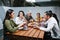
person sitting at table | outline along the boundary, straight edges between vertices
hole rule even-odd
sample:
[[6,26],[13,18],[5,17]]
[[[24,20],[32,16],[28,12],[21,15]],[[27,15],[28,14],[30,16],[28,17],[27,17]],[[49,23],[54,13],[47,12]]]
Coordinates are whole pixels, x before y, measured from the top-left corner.
[[[8,9],[6,13],[6,15],[3,22],[4,30],[4,32],[15,32],[18,28],[22,26],[24,24],[20,24],[18,25],[13,21],[14,17],[14,10],[10,9]],[[26,23],[25,21],[24,25]]]
[[27,20],[25,19],[25,15],[23,11],[19,11],[18,16],[14,19],[16,20],[14,20],[17,25],[21,24],[24,25],[25,21],[27,24]]
[[37,12],[36,16],[36,20],[35,21],[41,22],[42,20],[42,18],[39,12],[38,14]]
[[[14,16],[14,10],[10,9],[8,9],[6,13],[6,15],[3,22],[4,32],[4,39],[7,40],[8,40],[7,34],[6,33],[8,32],[13,33],[11,32],[16,32],[18,29],[19,28],[23,25],[21,24],[19,25],[15,24],[14,20],[13,22]],[[25,24],[25,23],[24,22],[24,24]]]
[[32,19],[33,21],[33,18],[31,14],[31,12],[28,12],[26,16],[25,17],[28,22],[29,23]]
[[56,20],[59,26],[59,21],[56,14],[54,13],[51,12],[53,11],[49,10],[50,13],[52,13],[52,15]]
[[[47,27],[40,27],[36,26],[37,28],[46,32],[45,34],[45,37],[49,39],[51,37],[54,38],[59,38],[60,34],[59,36],[60,32],[59,34],[60,30],[58,26],[58,24],[55,18],[53,16],[52,18],[52,13],[51,13],[48,11],[46,11],[44,16],[47,21],[45,22],[47,23],[45,23]],[[50,37],[49,36],[48,37],[46,33],[51,33]]]

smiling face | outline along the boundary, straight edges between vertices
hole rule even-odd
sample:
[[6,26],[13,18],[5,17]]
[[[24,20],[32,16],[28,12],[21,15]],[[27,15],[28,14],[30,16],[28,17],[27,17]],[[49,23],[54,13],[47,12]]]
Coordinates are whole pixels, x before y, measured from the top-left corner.
[[21,11],[19,15],[21,16],[18,17],[23,18],[23,13]]

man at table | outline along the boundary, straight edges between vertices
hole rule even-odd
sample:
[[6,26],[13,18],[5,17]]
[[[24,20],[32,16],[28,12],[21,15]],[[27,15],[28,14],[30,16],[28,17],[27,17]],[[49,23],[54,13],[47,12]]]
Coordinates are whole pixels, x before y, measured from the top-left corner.
[[33,18],[31,14],[32,14],[29,10],[27,14],[25,17],[28,22],[31,22],[29,21],[33,20]]
[[[48,27],[36,27],[39,29],[44,31],[48,33],[51,33],[51,37],[55,39],[55,38],[59,38],[59,33],[60,35],[59,30],[58,24],[55,18],[53,16],[52,18],[52,13],[51,13],[48,11],[46,11],[44,17],[47,21],[46,21],[45,25]],[[46,38],[46,33],[45,36]]]

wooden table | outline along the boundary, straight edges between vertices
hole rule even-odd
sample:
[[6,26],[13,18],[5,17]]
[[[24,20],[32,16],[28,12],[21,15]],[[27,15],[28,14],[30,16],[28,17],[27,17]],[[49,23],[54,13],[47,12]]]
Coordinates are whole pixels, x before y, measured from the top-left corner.
[[30,28],[29,26],[29,30],[20,30],[14,33],[11,33],[7,32],[7,36],[8,36],[10,40],[43,40],[44,36],[44,31],[38,29]]

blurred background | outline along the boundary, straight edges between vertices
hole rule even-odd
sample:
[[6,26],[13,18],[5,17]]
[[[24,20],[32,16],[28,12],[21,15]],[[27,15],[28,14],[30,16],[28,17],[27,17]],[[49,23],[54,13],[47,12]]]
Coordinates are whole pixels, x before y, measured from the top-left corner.
[[20,7],[25,6],[23,7],[28,6],[60,6],[60,0],[0,0],[0,6],[5,6],[16,7]]
[[[51,11],[56,14],[57,14],[58,20],[59,18],[59,24],[60,22],[60,0],[0,0],[0,40],[4,39],[3,38],[3,21],[7,10],[9,9],[13,9],[15,13],[15,17],[16,17],[19,11],[19,10],[23,10],[26,15],[29,10],[31,12],[34,19],[35,19],[36,13],[39,12],[40,12],[41,16],[43,16],[45,11],[53,10]],[[59,27],[60,27],[60,26],[59,25]]]

